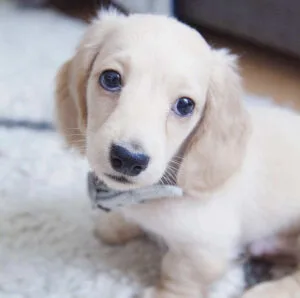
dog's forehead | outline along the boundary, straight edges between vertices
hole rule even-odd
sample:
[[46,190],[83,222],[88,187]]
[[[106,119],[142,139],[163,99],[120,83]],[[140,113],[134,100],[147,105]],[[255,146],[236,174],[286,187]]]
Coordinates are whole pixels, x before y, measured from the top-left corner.
[[128,61],[132,60],[132,62],[143,67],[147,64],[152,65],[156,65],[160,64],[175,70],[180,69],[196,67],[208,67],[210,63],[211,55],[210,47],[199,33],[194,29],[170,17],[150,15],[134,15],[123,19],[125,20],[115,27],[104,44],[105,52],[112,54],[118,53],[124,56],[128,57]]
[[127,18],[123,25],[116,28],[116,37],[120,43],[123,43],[123,46],[130,46],[135,47],[138,45],[147,45],[147,47],[160,48],[164,47],[167,48],[173,47],[173,49],[179,48],[187,50],[191,52],[196,51],[201,54],[209,50],[209,46],[201,35],[194,29],[172,18],[163,16],[151,15],[134,15]]

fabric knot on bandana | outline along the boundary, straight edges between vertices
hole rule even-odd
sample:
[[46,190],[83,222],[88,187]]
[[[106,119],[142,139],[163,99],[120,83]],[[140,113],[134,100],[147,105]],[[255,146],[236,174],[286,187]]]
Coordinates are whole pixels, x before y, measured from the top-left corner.
[[88,193],[94,208],[99,208],[107,212],[111,211],[111,209],[114,209],[132,205],[142,203],[147,200],[151,200],[166,197],[178,197],[183,195],[182,189],[174,185],[169,185],[157,184],[141,188],[125,191],[119,191],[108,188],[106,184],[97,177],[93,172],[88,172]]

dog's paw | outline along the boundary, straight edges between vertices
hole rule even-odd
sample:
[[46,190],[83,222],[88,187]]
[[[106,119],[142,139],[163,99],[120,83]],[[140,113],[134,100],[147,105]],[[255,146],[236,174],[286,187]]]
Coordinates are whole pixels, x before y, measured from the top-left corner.
[[142,230],[135,224],[129,222],[125,220],[121,214],[113,212],[109,213],[104,213],[96,218],[96,226],[94,232],[95,236],[100,239],[104,242],[111,245],[120,245],[125,243],[143,234]]

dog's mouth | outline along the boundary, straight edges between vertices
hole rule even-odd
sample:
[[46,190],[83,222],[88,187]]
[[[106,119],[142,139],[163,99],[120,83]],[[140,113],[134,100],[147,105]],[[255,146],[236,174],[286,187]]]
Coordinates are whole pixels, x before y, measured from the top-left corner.
[[173,197],[182,196],[183,193],[181,188],[175,186],[167,185],[156,184],[145,187],[135,189],[121,190],[116,190],[111,188],[93,172],[88,172],[88,192],[93,205],[93,206],[101,209],[108,212],[113,208],[118,208],[135,204],[143,203],[148,200],[156,199],[160,199],[163,197]]
[[124,184],[132,184],[132,180],[131,182],[127,177],[123,176],[114,175],[110,174],[105,174],[105,176],[115,181],[116,182]]

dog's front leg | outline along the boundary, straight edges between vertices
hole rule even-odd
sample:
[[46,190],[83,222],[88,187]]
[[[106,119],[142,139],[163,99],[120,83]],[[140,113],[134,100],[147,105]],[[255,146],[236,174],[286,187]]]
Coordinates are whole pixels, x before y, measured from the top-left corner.
[[160,279],[156,287],[148,289],[143,293],[143,298],[200,298],[208,297],[211,284],[222,277],[227,267],[226,257],[219,253],[213,253],[209,250],[204,250],[203,247],[196,247],[190,248],[189,245],[182,250],[180,249],[171,249],[166,255],[163,260]]
[[237,251],[237,240],[239,236],[239,224],[233,208],[227,204],[206,204],[198,206],[192,203],[193,201],[186,197],[181,200],[167,199],[124,209],[123,211],[127,218],[137,223],[146,230],[164,239],[169,249],[162,262],[160,279],[155,288],[148,290],[144,293],[143,298],[206,298],[210,296],[210,291],[217,282],[220,281],[231,267],[231,261],[236,257]]
[[143,235],[143,231],[141,229],[138,225],[127,220],[123,217],[121,213],[117,212],[113,212],[107,213],[102,212],[95,216],[95,232],[94,230],[96,236],[103,241],[108,244],[114,245],[118,245],[123,244],[133,239]]

